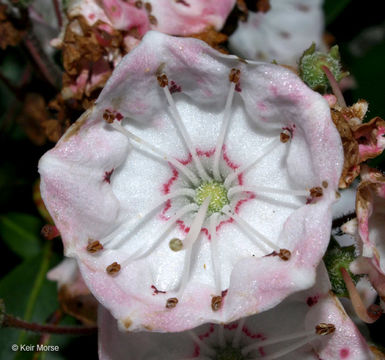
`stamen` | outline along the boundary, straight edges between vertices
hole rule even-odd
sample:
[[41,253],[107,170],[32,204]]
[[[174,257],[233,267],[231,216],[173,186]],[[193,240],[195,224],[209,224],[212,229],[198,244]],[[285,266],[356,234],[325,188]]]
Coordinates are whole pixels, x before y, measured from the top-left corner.
[[263,149],[262,154],[261,154],[255,159],[251,161],[251,162],[240,167],[233,172],[228,175],[224,182],[224,187],[229,188],[231,183],[238,177],[238,175],[247,170],[258,163],[260,161],[274,149],[275,149],[280,142],[279,138],[274,140],[272,141]]
[[248,192],[263,193],[263,192],[267,193],[280,194],[296,196],[304,196],[306,197],[310,195],[310,191],[302,190],[280,189],[261,186],[235,186],[228,190],[228,197],[230,198],[234,195],[240,192]]
[[176,212],[174,216],[170,218],[167,222],[166,228],[161,234],[155,242],[143,253],[133,260],[137,260],[146,256],[154,250],[160,243],[163,239],[170,231],[173,226],[181,217],[189,212],[196,210],[198,206],[195,204],[190,204],[183,207]]
[[353,307],[358,317],[363,321],[367,323],[374,323],[381,315],[381,313],[374,312],[372,311],[368,311],[365,306],[361,297],[348,272],[345,268],[341,267],[340,270],[347,289],[349,294],[350,299],[353,305]]
[[108,266],[107,265],[106,271],[108,274],[108,275],[112,276],[116,274],[120,271],[121,267],[121,265],[116,262],[115,262]]
[[235,220],[235,221],[245,233],[247,233],[256,245],[263,251],[266,251],[261,246],[259,242],[255,240],[255,237],[259,238],[264,244],[264,245],[269,247],[278,252],[279,253],[280,252],[280,248],[272,242],[257,230],[250,225],[239,216],[231,211],[229,207],[230,206],[225,206],[222,211],[229,216]]
[[180,282],[178,294],[180,298],[187,284],[190,275],[191,259],[191,255],[193,246],[200,234],[204,220],[205,220],[207,212],[211,198],[210,196],[205,199],[203,203],[199,209],[190,227],[190,230],[183,242],[183,247],[186,251],[182,277]]
[[175,297],[167,299],[166,306],[167,309],[170,309],[175,308],[178,303],[178,299]]
[[97,240],[95,240],[89,239],[89,242],[86,249],[89,253],[93,253],[92,254],[100,251],[103,250],[103,245]]
[[322,197],[323,193],[323,191],[322,187],[314,187],[310,189],[310,195],[313,199],[314,198]]
[[171,250],[176,252],[182,250],[183,246],[183,241],[177,238],[174,238],[170,240],[169,245],[169,246]]
[[175,103],[169,90],[168,86],[164,86],[163,89],[170,107],[170,111],[174,118],[177,126],[182,135],[184,141],[192,156],[193,161],[201,178],[206,181],[211,181],[210,177],[208,176],[199,159],[197,153],[192,144],[192,142],[184,125]]
[[221,177],[219,169],[219,161],[225,137],[230,119],[231,111],[231,107],[235,91],[235,87],[237,82],[230,80],[230,88],[227,97],[225,107],[223,120],[220,132],[215,149],[213,161],[213,173],[215,180],[220,181]]
[[211,196],[208,196],[204,201],[200,207],[190,227],[189,233],[187,235],[183,242],[183,245],[184,249],[191,248],[197,239],[201,231],[202,227],[203,224],[206,218],[207,211],[211,200]]
[[119,124],[115,122],[109,124],[116,130],[120,132],[128,138],[133,141],[146,147],[159,156],[164,160],[172,164],[176,168],[182,172],[195,186],[198,186],[200,182],[196,175],[188,169],[188,168],[173,157],[169,156],[164,152],[160,149],[152,145],[136,135],[129,131]]
[[242,349],[242,354],[245,355],[251,351],[256,349],[260,347],[264,347],[275,344],[304,337],[306,338],[283,349],[269,355],[263,357],[264,360],[271,360],[276,359],[285,355],[307,344],[319,336],[323,336],[331,334],[335,332],[335,326],[332,324],[320,323],[315,327],[315,331],[305,331],[291,334],[284,336],[263,341],[258,341]]
[[294,203],[281,200],[275,199],[271,197],[263,195],[258,195],[258,197],[254,199],[266,202],[270,204],[274,204],[279,206],[281,207],[285,207],[290,208],[296,210],[303,205],[296,204]]
[[214,278],[216,290],[217,293],[220,294],[222,290],[220,272],[220,264],[218,256],[218,244],[217,240],[216,227],[218,222],[218,218],[219,214],[215,213],[210,217],[209,230],[211,237],[210,246],[211,244],[211,255],[213,266]]
[[221,296],[215,296],[212,298],[211,305],[213,311],[217,311],[221,309],[222,305],[223,297]]
[[224,348],[226,344],[226,341],[224,333],[224,325],[222,324],[218,324],[217,328],[218,332],[218,338],[219,346],[220,348]]
[[246,318],[242,318],[238,321],[238,325],[235,332],[232,343],[232,347],[235,348],[239,348],[240,342],[242,335],[243,328],[246,320]]
[[[191,189],[186,188],[182,188],[176,190],[173,192],[162,197],[160,201],[150,210],[149,210],[127,235],[125,233],[122,237],[122,231],[121,227],[119,227],[115,230],[107,237],[103,241],[104,245],[110,242],[109,248],[116,248],[120,246],[123,241],[125,242],[134,234],[135,234],[140,226],[147,221],[150,215],[167,201],[176,197],[183,196],[195,197],[195,191]],[[117,233],[121,236],[117,237]]]
[[209,355],[211,356],[215,356],[216,354],[215,350],[209,346],[204,342],[192,331],[188,331],[189,334],[192,338],[195,343],[204,351]]

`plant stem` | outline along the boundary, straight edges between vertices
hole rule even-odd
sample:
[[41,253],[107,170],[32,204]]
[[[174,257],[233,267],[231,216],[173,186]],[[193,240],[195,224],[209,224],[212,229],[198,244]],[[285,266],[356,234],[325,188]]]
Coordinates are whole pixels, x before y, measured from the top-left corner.
[[97,331],[97,327],[91,326],[61,326],[49,324],[39,324],[25,321],[8,314],[4,314],[4,319],[1,327],[8,327],[17,328],[34,332],[41,333],[53,334],[70,335],[89,335],[93,334]]

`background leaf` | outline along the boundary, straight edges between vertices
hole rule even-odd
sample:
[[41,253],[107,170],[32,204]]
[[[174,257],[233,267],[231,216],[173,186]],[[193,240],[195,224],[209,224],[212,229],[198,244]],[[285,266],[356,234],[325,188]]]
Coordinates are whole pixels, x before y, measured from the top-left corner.
[[23,258],[29,258],[38,254],[41,250],[41,241],[39,235],[42,225],[41,220],[31,215],[19,213],[7,213],[9,214],[0,215],[0,235],[9,248],[18,255]]

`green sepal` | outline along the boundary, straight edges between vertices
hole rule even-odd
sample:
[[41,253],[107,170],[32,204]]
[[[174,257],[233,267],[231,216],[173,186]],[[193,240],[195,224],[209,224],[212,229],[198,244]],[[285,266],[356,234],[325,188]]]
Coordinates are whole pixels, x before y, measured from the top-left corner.
[[336,240],[332,237],[325,255],[323,259],[327,269],[332,287],[333,292],[339,297],[349,297],[347,289],[340,270],[341,268],[345,268],[347,270],[353,281],[355,285],[360,278],[361,277],[351,273],[349,269],[350,263],[356,259],[355,249],[354,245],[346,247],[341,247]]

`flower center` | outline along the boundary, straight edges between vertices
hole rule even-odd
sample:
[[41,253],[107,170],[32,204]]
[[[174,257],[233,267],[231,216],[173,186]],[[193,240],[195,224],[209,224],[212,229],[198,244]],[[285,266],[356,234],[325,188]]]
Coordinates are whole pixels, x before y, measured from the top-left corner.
[[215,356],[214,360],[244,360],[245,358],[242,354],[241,349],[232,347],[231,345],[227,344],[226,347],[222,348],[216,348],[217,352]]
[[223,184],[219,182],[215,181],[211,181],[207,182],[202,182],[199,186],[195,191],[194,201],[200,206],[206,198],[210,196],[211,199],[208,208],[208,213],[209,215],[220,211],[226,205],[230,203],[227,194],[227,190]]

